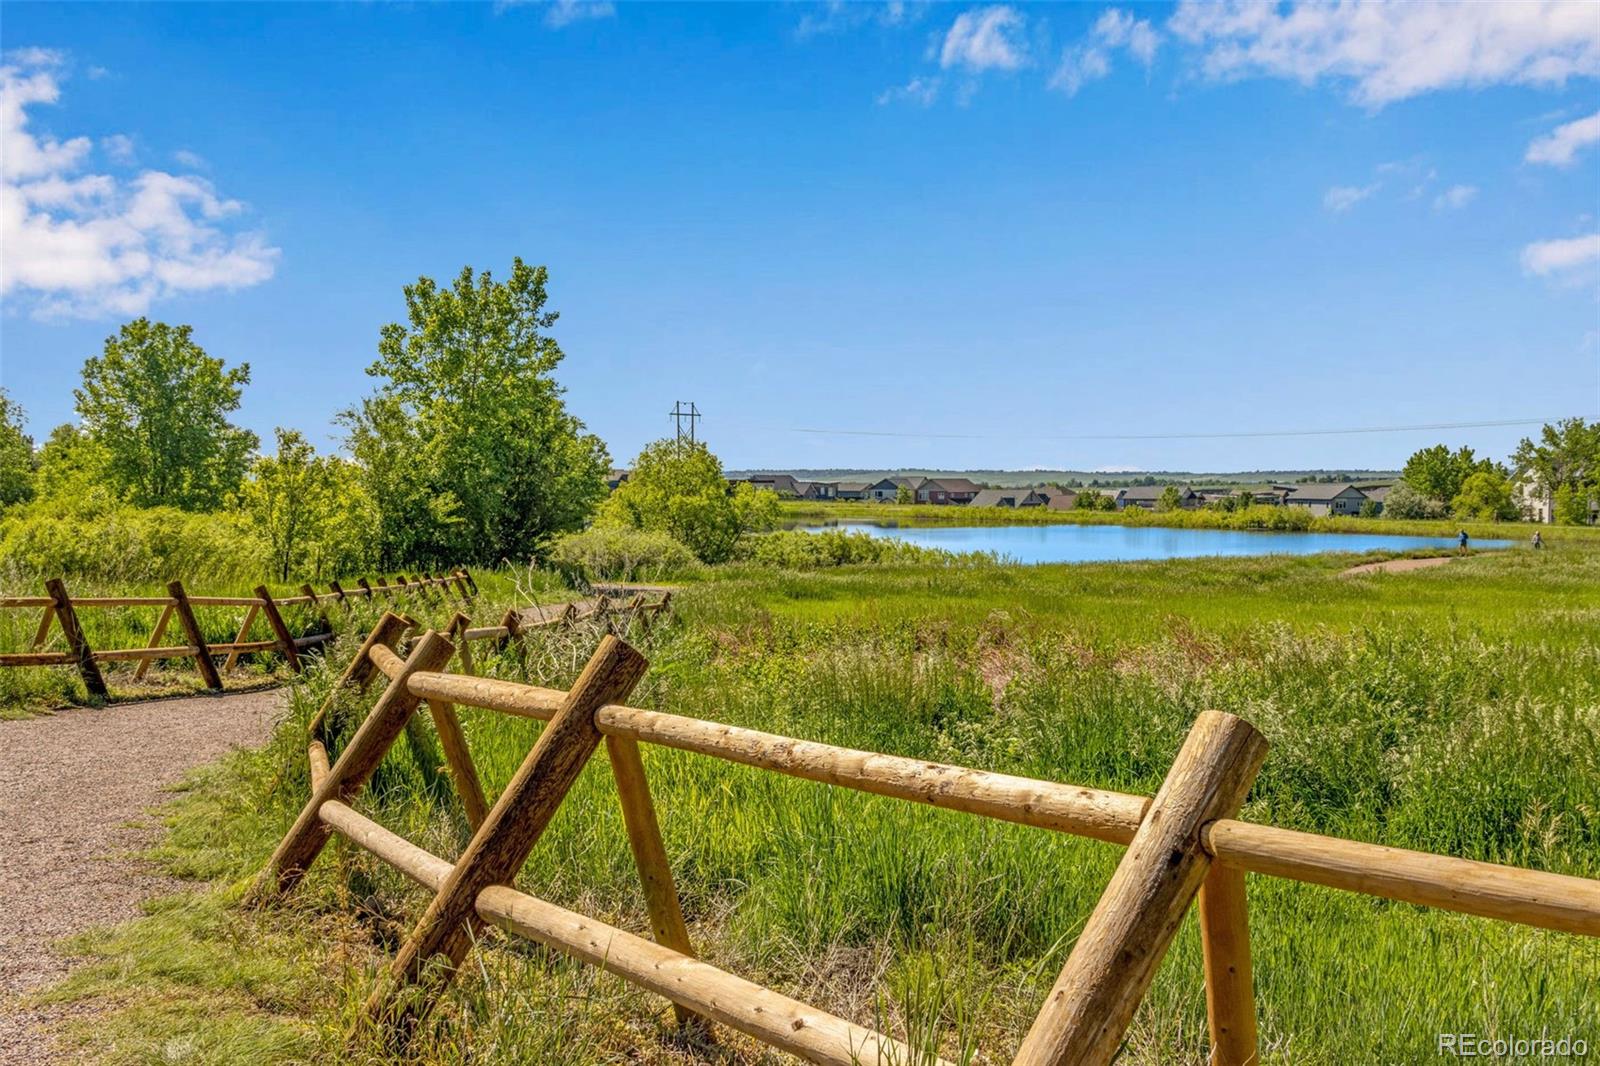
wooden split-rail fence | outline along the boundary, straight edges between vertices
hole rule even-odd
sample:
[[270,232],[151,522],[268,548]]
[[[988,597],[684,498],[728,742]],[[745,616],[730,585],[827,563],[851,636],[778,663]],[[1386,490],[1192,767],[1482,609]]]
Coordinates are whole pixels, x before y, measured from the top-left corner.
[[[300,652],[332,639],[331,627],[323,624],[321,632],[295,637],[286,623],[281,609],[304,604],[323,611],[331,603],[347,608],[358,599],[408,602],[414,599],[442,602],[453,593],[469,605],[478,590],[474,579],[467,569],[457,568],[447,575],[397,576],[392,584],[380,576],[375,586],[362,577],[351,590],[332,580],[328,591],[320,594],[308,583],[301,586],[299,595],[273,597],[265,585],[257,586],[252,597],[190,595],[180,580],[170,581],[166,597],[111,596],[71,597],[62,578],[46,580],[46,596],[0,597],[0,608],[42,608],[42,615],[28,652],[0,653],[0,667],[76,666],[90,695],[104,699],[109,695],[100,662],[137,661],[134,678],[143,678],[153,660],[192,658],[205,685],[215,691],[224,687],[214,656],[225,656],[223,670],[231,670],[243,654],[278,653],[296,673],[301,669]],[[91,647],[77,613],[81,608],[161,608],[145,647],[107,650]],[[244,617],[233,642],[208,643],[195,614],[195,607],[244,607]],[[163,642],[174,618],[180,623],[186,643],[166,646]],[[45,650],[54,628],[58,626],[68,649],[64,651]],[[273,634],[269,639],[248,639],[258,620],[264,620]]]
[[[1013,1061],[1024,1066],[1110,1063],[1192,901],[1198,901],[1213,1066],[1248,1066],[1258,1059],[1245,874],[1249,872],[1580,935],[1600,936],[1600,881],[1380,846],[1239,821],[1235,817],[1266,754],[1268,744],[1249,722],[1211,710],[1197,718],[1155,797],[1137,796],[839,747],[624,705],[648,664],[630,645],[607,634],[570,691],[442,672],[455,650],[445,635],[426,631],[403,659],[395,650],[406,621],[390,614],[374,629],[342,678],[347,686],[385,677],[383,692],[331,766],[321,736],[308,745],[311,797],[263,870],[251,897],[262,904],[289,894],[336,832],[435,894],[367,1005],[366,1016],[402,1040],[460,965],[486,923],[608,970],[674,1003],[680,1025],[724,1024],[808,1061],[836,1066],[926,1061],[902,1043],[697,960],[690,942],[640,756],[640,743],[654,744],[841,787],[1123,845],[1127,848]],[[512,882],[585,765],[604,742],[654,938],[646,939],[517,890]],[[428,705],[473,829],[472,838],[455,862],[431,854],[354,810],[353,802],[422,702]],[[461,705],[549,722],[493,806],[487,802],[454,711]]]

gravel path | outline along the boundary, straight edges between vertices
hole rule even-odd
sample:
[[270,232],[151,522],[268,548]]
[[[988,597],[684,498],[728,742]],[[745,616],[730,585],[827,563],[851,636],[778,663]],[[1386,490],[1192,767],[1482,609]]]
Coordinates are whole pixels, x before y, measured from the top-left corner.
[[1449,563],[1456,556],[1440,556],[1442,557],[1404,558],[1359,565],[1342,571],[1340,576],[1352,576],[1372,573],[1403,572],[1432,567]]
[[282,694],[271,690],[67,710],[23,721],[0,721],[0,926],[0,1063],[31,1066],[55,1060],[41,1024],[61,1015],[64,1009],[33,1010],[19,1007],[16,997],[61,979],[74,964],[51,949],[56,939],[137,916],[141,900],[176,889],[179,885],[128,854],[151,844],[158,829],[148,810],[164,801],[163,788],[179,781],[187,770],[208,763],[234,748],[265,743],[282,710]]

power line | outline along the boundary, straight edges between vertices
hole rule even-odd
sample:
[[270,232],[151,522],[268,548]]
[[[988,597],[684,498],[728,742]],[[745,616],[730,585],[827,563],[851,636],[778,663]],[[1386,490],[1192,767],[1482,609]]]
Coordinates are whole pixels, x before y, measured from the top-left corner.
[[1091,441],[1178,440],[1317,436],[1367,434],[1538,425],[1560,421],[1552,418],[1535,418],[1449,422],[1387,426],[1289,430],[1147,434],[1121,434],[1041,435],[1009,433],[1003,435],[793,427],[788,431],[803,434],[924,439]]
[[675,401],[674,410],[668,414],[675,421],[676,433],[676,440],[681,443],[684,437],[683,422],[686,418],[689,423],[688,438],[691,443],[696,442],[696,433],[695,424],[697,419],[704,417],[698,410],[693,401],[688,402],[686,410],[683,401]]

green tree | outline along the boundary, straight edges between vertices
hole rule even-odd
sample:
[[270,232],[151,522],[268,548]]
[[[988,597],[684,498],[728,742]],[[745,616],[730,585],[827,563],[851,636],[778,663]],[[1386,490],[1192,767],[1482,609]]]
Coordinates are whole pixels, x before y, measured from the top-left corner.
[[1160,512],[1169,512],[1181,508],[1182,494],[1176,486],[1165,486],[1156,503],[1156,510]]
[[910,505],[915,503],[915,494],[908,484],[901,484],[897,487],[896,496],[896,503],[899,505]]
[[1444,516],[1444,505],[1439,501],[1431,499],[1423,494],[1406,481],[1399,481],[1392,487],[1384,502],[1383,517],[1402,520],[1436,519]]
[[1479,471],[1470,475],[1463,483],[1461,489],[1451,502],[1451,512],[1457,519],[1473,519],[1485,521],[1502,521],[1515,520],[1518,516],[1518,510],[1512,499],[1511,483],[1508,478],[1497,472]]
[[34,496],[37,461],[32,440],[24,431],[25,419],[23,410],[13,401],[4,389],[0,387],[0,508],[25,502]]
[[37,452],[36,507],[48,507],[54,511],[93,512],[102,508],[123,504],[121,494],[108,485],[106,470],[110,458],[102,446],[73,424],[65,423],[54,428]]
[[84,431],[106,452],[105,476],[127,501],[139,506],[169,505],[189,510],[214,510],[237,488],[259,441],[254,434],[230,424],[226,416],[238,408],[242,387],[250,381],[246,363],[230,370],[192,341],[190,326],[173,326],[140,318],[121,327],[119,335],[106,340],[103,353],[84,362],[82,387],[74,392]]
[[703,442],[663,439],[647,446],[633,463],[631,477],[609,496],[601,510],[599,524],[666,532],[689,548],[703,562],[714,563],[728,560],[741,536],[773,524],[778,510],[777,496],[769,490],[757,490],[747,482],[740,482],[730,490],[718,459]]
[[465,266],[449,288],[424,277],[404,289],[408,324],[392,323],[381,329],[378,359],[367,372],[383,381],[374,395],[341,415],[350,448],[377,509],[378,540],[384,562],[439,563],[527,556],[555,534],[581,527],[605,493],[609,459],[603,443],[567,410],[553,372],[565,355],[549,333],[558,313],[546,310],[548,270],[526,265],[519,257],[505,283]]
[[299,432],[280,428],[276,432],[276,453],[256,459],[236,501],[266,546],[272,570],[280,581],[296,573],[320,578],[330,568],[345,573],[364,562],[367,535],[362,523],[370,509],[363,490],[347,473],[348,465],[332,457],[321,458]]
[[1378,500],[1368,498],[1362,502],[1359,511],[1359,516],[1363,518],[1378,518],[1381,514],[1381,506]]
[[1115,510],[1115,501],[1113,497],[1093,489],[1088,489],[1079,493],[1074,503],[1074,508],[1090,511],[1110,511]]
[[1490,459],[1477,460],[1471,447],[1462,447],[1453,454],[1445,444],[1439,444],[1416,452],[1407,461],[1400,478],[1425,497],[1447,504],[1459,494],[1465,481],[1475,473],[1505,474],[1504,469]]
[[1525,437],[1511,457],[1520,480],[1526,480],[1535,490],[1552,495],[1556,521],[1578,525],[1589,522],[1589,500],[1600,497],[1600,422],[1589,424],[1579,417],[1543,426],[1538,444]]

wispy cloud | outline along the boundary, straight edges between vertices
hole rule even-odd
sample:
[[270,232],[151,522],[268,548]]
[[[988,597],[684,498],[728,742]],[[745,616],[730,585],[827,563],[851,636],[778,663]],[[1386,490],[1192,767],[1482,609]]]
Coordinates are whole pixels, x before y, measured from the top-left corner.
[[1441,89],[1504,84],[1558,86],[1573,78],[1600,76],[1600,20],[1587,0],[1484,0],[1467,4],[1420,0],[1303,0],[1287,4],[1254,0],[1184,0],[1167,25],[1174,34],[1200,49],[1202,71],[1211,78],[1279,77],[1310,85],[1326,79],[1348,85],[1354,100],[1372,108]]
[[915,21],[920,17],[923,5],[896,0],[886,3],[856,2],[849,0],[828,0],[828,2],[807,9],[796,26],[794,35],[800,40],[846,32],[865,26],[899,27]]
[[939,55],[940,66],[945,69],[961,68],[976,73],[992,70],[1016,70],[1029,63],[1027,45],[1023,35],[1025,17],[1013,7],[998,5],[965,11],[957,17],[945,36]]
[[1326,210],[1337,213],[1346,212],[1362,201],[1368,199],[1382,187],[1380,181],[1363,186],[1335,186],[1328,189],[1323,197],[1323,205]]
[[[24,49],[6,54],[0,69],[0,291],[8,300],[25,299],[36,318],[139,315],[158,299],[178,293],[241,288],[270,279],[281,253],[258,233],[238,230],[233,223],[246,212],[243,203],[224,197],[204,178],[151,169],[125,176],[81,172],[93,144],[83,136],[60,141],[29,129],[30,109],[59,102],[65,57],[43,49]],[[120,134],[104,137],[102,144],[112,163],[131,163],[132,139]]]
[[1600,232],[1575,237],[1546,240],[1530,243],[1522,249],[1521,260],[1523,268],[1529,274],[1545,277],[1569,275],[1600,262]]
[[924,107],[931,106],[937,99],[941,84],[939,78],[912,77],[905,85],[884,90],[877,96],[877,102],[880,106],[900,102],[908,102]]
[[1467,206],[1476,198],[1479,191],[1477,187],[1469,184],[1457,184],[1449,187],[1435,197],[1433,204],[1435,210],[1458,210]]
[[1525,162],[1562,167],[1572,166],[1580,150],[1600,142],[1600,110],[1593,114],[1561,125],[1550,133],[1531,142],[1525,154]]
[[513,8],[529,6],[542,8],[544,12],[544,21],[547,26],[558,29],[582,21],[615,17],[616,9],[611,0],[495,0],[494,10],[497,15]]
[[131,165],[135,160],[137,155],[135,143],[131,138],[124,134],[119,133],[103,137],[100,142],[101,148],[112,162],[121,165]]
[[1117,8],[1109,8],[1099,17],[1085,39],[1064,49],[1060,60],[1048,83],[1050,87],[1074,96],[1084,85],[1108,76],[1112,68],[1114,51],[1124,49],[1148,69],[1153,62],[1160,43],[1160,36],[1148,20],[1139,19]]

